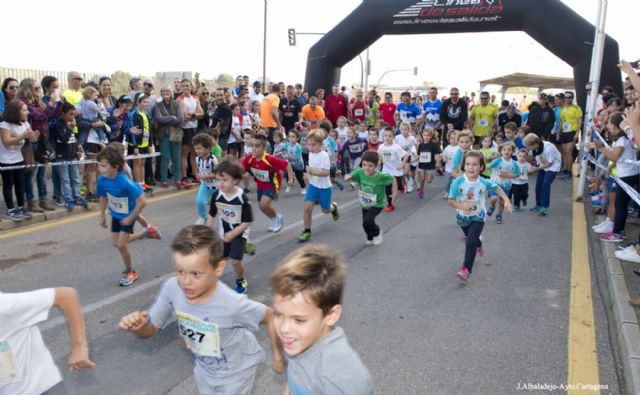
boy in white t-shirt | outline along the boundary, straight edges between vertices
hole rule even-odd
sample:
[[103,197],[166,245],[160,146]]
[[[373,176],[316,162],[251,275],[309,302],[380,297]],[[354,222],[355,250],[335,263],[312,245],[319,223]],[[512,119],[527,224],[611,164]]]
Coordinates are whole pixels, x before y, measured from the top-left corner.
[[337,203],[332,201],[332,188],[330,176],[331,161],[327,152],[323,150],[324,134],[321,130],[316,130],[307,134],[307,141],[309,152],[308,164],[306,167],[305,179],[308,184],[306,193],[304,199],[304,230],[298,238],[298,242],[305,242],[311,239],[311,234],[312,214],[315,204],[319,204],[325,214],[330,214],[335,222],[340,218]]
[[[409,158],[409,154],[402,149],[402,147],[394,142],[395,134],[394,128],[386,127],[384,133],[384,144],[378,148],[378,154],[380,155],[383,165],[382,172],[394,176],[397,182],[398,190],[402,190],[404,184],[403,183],[404,167]],[[386,191],[388,204],[384,209],[385,212],[390,212],[396,208],[392,203],[392,193],[391,186],[387,186]]]
[[447,133],[447,139],[450,143],[444,149],[442,153],[441,158],[445,165],[445,171],[447,178],[447,187],[443,194],[443,199],[448,199],[448,191],[452,181],[453,162],[453,158],[458,148],[457,145],[457,141],[458,131],[452,130]]
[[77,293],[74,288],[49,288],[20,293],[0,293],[0,365],[0,394],[42,394],[61,381],[62,377],[49,351],[44,343],[37,324],[47,320],[51,307],[55,305],[61,309],[67,320],[72,347],[68,363],[69,370],[80,370],[96,366],[89,358],[89,349],[86,337],[84,319]]

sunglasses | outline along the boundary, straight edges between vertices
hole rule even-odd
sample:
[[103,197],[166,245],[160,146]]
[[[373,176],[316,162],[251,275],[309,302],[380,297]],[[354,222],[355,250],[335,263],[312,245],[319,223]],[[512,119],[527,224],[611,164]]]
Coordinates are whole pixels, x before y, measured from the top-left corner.
[[202,95],[209,95],[209,92],[203,92]]
[[154,87],[154,85],[149,83],[143,83],[144,86],[153,87]]
[[565,99],[572,99],[575,97],[571,96],[565,96]]
[[84,79],[80,77],[74,77],[76,78],[72,78],[72,80],[77,80],[81,81]]

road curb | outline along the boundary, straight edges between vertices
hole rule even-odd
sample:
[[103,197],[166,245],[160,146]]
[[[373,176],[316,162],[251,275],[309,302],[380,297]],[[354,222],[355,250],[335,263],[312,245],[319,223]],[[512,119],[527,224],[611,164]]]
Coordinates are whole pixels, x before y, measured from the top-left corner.
[[622,268],[622,263],[615,256],[616,244],[601,242],[605,260],[608,282],[614,315],[615,325],[615,331],[619,341],[621,352],[621,360],[624,372],[624,382],[627,393],[632,394],[640,394],[640,327],[633,307],[629,304],[630,296],[626,284]]
[[[19,222],[15,222],[4,218],[0,219],[0,232],[8,231],[23,228],[32,225],[44,222],[48,222],[89,212],[99,210],[99,203],[89,203],[88,208],[84,209],[83,207],[77,206],[72,210],[68,210],[57,206],[55,211],[48,211],[44,213],[33,213],[33,218]],[[178,192],[180,191],[172,187],[164,189],[158,186],[154,189],[153,194],[146,194],[146,198],[161,196]],[[199,186],[196,183],[190,190],[196,190]]]

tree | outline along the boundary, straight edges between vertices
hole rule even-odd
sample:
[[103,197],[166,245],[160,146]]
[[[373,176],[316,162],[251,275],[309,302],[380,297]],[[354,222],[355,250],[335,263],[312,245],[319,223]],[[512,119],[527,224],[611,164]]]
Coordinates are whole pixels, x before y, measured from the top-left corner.
[[127,72],[118,70],[114,72],[111,76],[112,82],[112,93],[117,97],[129,91],[129,82],[131,75]]
[[222,73],[218,75],[219,76],[215,79],[215,83],[216,87],[225,87],[230,88],[233,86],[235,79],[232,75],[223,73]]

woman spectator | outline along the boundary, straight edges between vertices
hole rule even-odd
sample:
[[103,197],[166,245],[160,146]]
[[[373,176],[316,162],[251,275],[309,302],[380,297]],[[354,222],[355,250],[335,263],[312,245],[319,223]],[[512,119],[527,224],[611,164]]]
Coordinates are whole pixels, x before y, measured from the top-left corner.
[[107,111],[111,112],[114,107],[115,107],[117,100],[112,94],[112,82],[110,78],[105,76],[100,78],[99,83],[99,94],[98,98],[102,103]]
[[209,128],[210,116],[210,100],[209,102],[210,94],[209,89],[205,86],[203,86],[198,89],[197,95],[203,112],[202,118],[198,119],[198,123],[197,130],[198,132],[203,131]]
[[195,159],[195,152],[192,145],[192,140],[198,125],[198,119],[202,118],[203,112],[200,102],[197,97],[191,94],[192,90],[192,85],[191,81],[187,79],[183,79],[181,83],[182,87],[182,95],[178,98],[178,102],[182,108],[184,120],[181,126],[183,130],[183,135],[181,151],[181,165],[182,185],[185,187],[190,187],[192,183],[187,180],[187,167],[189,161],[192,171],[194,175],[197,170]]
[[132,106],[132,101],[130,97],[126,95],[122,95],[117,99],[115,108],[110,112],[110,116],[108,123],[111,129],[111,133],[109,137],[109,141],[110,143],[114,142],[123,143],[124,136],[129,134],[129,131],[132,125],[132,121],[130,113]]
[[2,84],[1,91],[2,89],[2,105],[0,109],[0,119],[2,119],[2,115],[7,103],[15,99],[16,97],[18,86],[18,82],[16,79],[9,77],[10,78],[5,78]]
[[[26,104],[15,100],[13,100],[5,103],[4,121],[0,123],[0,167],[17,166],[25,164],[21,149],[26,140],[37,140],[37,132],[32,131],[28,122],[28,110]],[[24,191],[23,178],[25,169],[14,169],[0,171],[3,183],[3,195],[7,209],[5,214],[7,218],[16,221],[21,221],[32,217],[32,214],[25,208],[24,203],[25,194]],[[17,208],[14,204],[12,193],[16,192]]]
[[[43,94],[43,90],[41,84],[30,78],[25,78],[20,83],[17,95],[18,99],[26,104],[29,112],[28,121],[32,129],[39,134],[37,141],[32,146],[36,162],[42,164],[47,163],[49,154],[49,119],[57,119],[61,116],[62,102],[49,100],[48,105],[42,100]],[[54,209],[47,200],[46,166],[40,166],[38,168],[24,172],[24,184],[28,209],[33,212],[41,213],[45,211],[53,211]],[[33,183],[34,173],[36,176],[36,180],[38,192],[38,203],[34,199]]]
[[[42,101],[47,105],[53,102],[55,106],[60,106],[59,112],[50,117],[48,121],[48,126],[50,130],[61,116],[62,101],[64,101],[63,97],[59,90],[60,84],[57,78],[53,76],[44,76],[41,81],[41,85],[43,92]],[[54,165],[51,169],[51,178],[53,189],[53,200],[60,206],[64,207],[64,200],[62,197],[62,188],[60,182],[59,167]],[[56,137],[50,133],[49,135],[48,144],[52,157],[55,157]]]
[[161,96],[162,100],[154,107],[154,113],[153,118],[156,120],[161,137],[160,142],[161,161],[160,174],[161,188],[169,188],[168,177],[168,169],[169,161],[171,161],[173,168],[173,173],[176,188],[180,189],[183,185],[181,179],[181,141],[177,141],[177,134],[183,121],[183,117],[182,108],[174,98],[170,87],[166,86],[161,89]]
[[317,99],[317,105],[322,108],[324,109],[325,97],[325,90],[321,88],[316,90],[315,95]]

